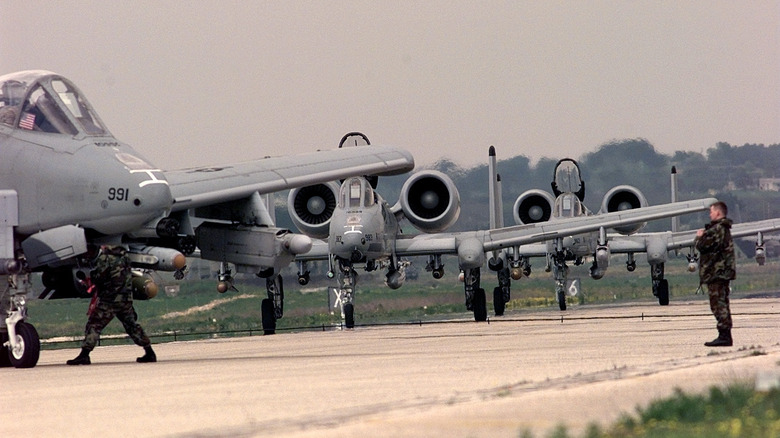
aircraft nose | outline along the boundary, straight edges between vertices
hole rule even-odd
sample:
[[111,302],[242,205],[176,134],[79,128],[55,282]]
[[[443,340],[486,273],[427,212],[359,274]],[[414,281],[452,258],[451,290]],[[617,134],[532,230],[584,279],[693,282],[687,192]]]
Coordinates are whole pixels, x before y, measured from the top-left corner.
[[343,235],[342,241],[344,253],[348,253],[348,258],[354,262],[362,260],[365,254],[367,246],[365,236],[359,232],[350,232]]
[[350,233],[345,233],[342,240],[345,246],[349,248],[358,249],[362,248],[366,243],[365,237],[362,233],[356,232],[352,232]]
[[136,206],[154,210],[167,209],[172,205],[173,199],[170,188],[165,180],[158,180],[156,183],[150,184],[139,183],[139,187],[136,191],[137,195],[134,197],[133,202]]

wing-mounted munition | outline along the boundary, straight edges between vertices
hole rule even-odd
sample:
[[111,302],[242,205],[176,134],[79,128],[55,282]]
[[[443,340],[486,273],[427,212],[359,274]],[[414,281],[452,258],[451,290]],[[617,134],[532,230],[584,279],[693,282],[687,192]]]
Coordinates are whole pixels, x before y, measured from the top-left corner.
[[[330,181],[354,175],[378,175],[403,173],[413,169],[414,161],[409,153],[389,146],[335,150],[247,161],[238,164],[162,171],[130,146],[113,137],[83,93],[69,80],[50,71],[32,70],[0,76],[0,147],[4,154],[0,164],[0,272],[10,286],[0,291],[0,314],[6,322],[0,326],[0,356],[9,355],[11,366],[32,367],[37,363],[39,351],[37,332],[26,320],[26,299],[33,296],[30,275],[41,272],[46,297],[82,297],[84,288],[77,275],[89,262],[82,260],[88,244],[122,244],[127,246],[134,273],[133,287],[143,298],[155,295],[157,287],[146,274],[150,271],[172,271],[177,279],[182,277],[186,268],[185,254],[193,253],[198,234],[209,258],[269,277],[269,295],[279,299],[282,290],[277,271],[295,255],[306,251],[311,239],[273,226],[273,219],[259,198],[263,194]],[[194,218],[202,222],[199,234],[193,224]]]

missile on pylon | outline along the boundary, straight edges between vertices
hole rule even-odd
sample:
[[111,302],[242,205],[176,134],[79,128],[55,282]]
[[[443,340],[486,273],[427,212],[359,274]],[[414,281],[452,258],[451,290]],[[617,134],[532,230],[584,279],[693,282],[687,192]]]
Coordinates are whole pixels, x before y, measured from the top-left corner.
[[180,251],[170,248],[154,246],[131,246],[128,252],[128,256],[133,267],[163,271],[179,271],[186,268],[187,259]]

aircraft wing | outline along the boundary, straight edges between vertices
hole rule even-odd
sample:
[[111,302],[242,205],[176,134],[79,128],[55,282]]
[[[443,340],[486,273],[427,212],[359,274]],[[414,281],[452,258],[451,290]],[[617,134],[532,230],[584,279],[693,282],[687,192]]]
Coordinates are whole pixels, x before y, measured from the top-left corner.
[[708,209],[711,204],[718,201],[714,198],[705,198],[697,200],[673,203],[581,217],[561,219],[546,222],[492,230],[484,232],[483,244],[485,250],[489,251],[548,240],[595,231],[602,227],[609,228],[649,221],[674,216],[702,211]]
[[394,147],[373,145],[369,147],[355,147],[278,157],[272,157],[230,165],[184,169],[164,172],[174,199],[173,211],[177,211],[245,198],[255,192],[267,193],[341,179],[355,175],[389,175],[400,174],[413,170],[414,160],[409,152]]
[[706,198],[697,200],[674,203],[610,213],[566,219],[557,219],[553,221],[494,229],[468,232],[427,234],[398,238],[396,242],[396,253],[400,256],[413,256],[433,254],[457,254],[463,242],[475,240],[480,243],[484,252],[519,246],[525,256],[544,255],[545,249],[540,245],[531,245],[557,238],[595,231],[602,227],[607,228],[643,222],[706,210],[717,200],[713,198]]
[[[667,251],[685,248],[694,246],[697,230],[689,230],[691,231],[671,232],[644,233],[628,236],[609,236],[608,240],[611,253],[645,252],[652,241],[661,241],[666,247]],[[759,233],[768,233],[780,231],[780,218],[749,222],[734,224],[731,230],[732,238],[737,238],[750,236]]]

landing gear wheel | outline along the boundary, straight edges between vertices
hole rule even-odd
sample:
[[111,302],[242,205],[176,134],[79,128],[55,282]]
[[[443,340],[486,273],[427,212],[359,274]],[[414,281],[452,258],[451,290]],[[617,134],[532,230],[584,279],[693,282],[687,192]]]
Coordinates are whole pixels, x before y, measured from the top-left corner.
[[557,298],[559,305],[559,307],[561,311],[565,311],[567,308],[565,291],[561,290],[557,292]]
[[40,354],[40,340],[36,329],[31,324],[24,322],[20,322],[16,324],[16,340],[19,344],[18,349],[8,348],[10,361],[13,366],[17,368],[32,368],[37,364]]
[[7,333],[0,333],[0,368],[6,367],[10,367],[11,363],[8,348],[3,345],[9,338]]
[[487,313],[486,294],[484,288],[480,288],[474,291],[473,304],[473,309],[475,321],[482,322],[487,320]]
[[349,329],[353,329],[355,324],[354,319],[354,304],[350,303],[345,304],[343,309],[344,311],[345,326]]
[[267,298],[262,300],[261,306],[262,320],[262,324],[264,335],[271,335],[275,334],[276,324],[276,320],[273,302]]
[[496,316],[503,316],[505,309],[505,304],[502,288],[500,287],[495,287],[493,293],[493,299],[494,311]]
[[664,280],[660,280],[658,287],[658,299],[660,305],[665,306],[669,304],[669,288],[667,279],[662,279]]

